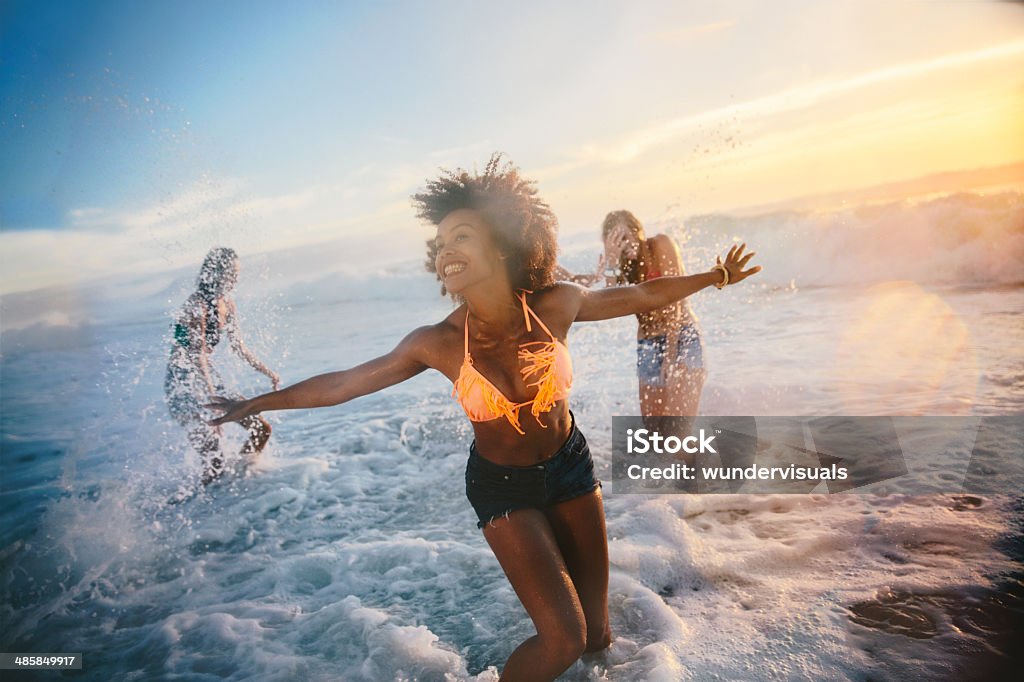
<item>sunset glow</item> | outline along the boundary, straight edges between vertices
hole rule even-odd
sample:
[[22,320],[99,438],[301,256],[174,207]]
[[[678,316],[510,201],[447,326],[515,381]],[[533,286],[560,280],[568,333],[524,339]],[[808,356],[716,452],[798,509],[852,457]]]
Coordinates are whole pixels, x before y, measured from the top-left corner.
[[[112,2],[91,10],[17,4],[6,14],[0,143],[13,161],[4,165],[0,201],[1,292],[81,281],[108,273],[173,268],[188,262],[222,235],[241,236],[256,253],[334,240],[375,242],[387,234],[396,259],[414,257],[419,241],[399,238],[418,229],[407,199],[438,167],[479,164],[498,148],[523,168],[558,214],[564,234],[591,231],[610,207],[628,206],[645,219],[804,204],[812,197],[829,194],[835,204],[851,193],[922,178],[920,191],[957,191],[999,185],[1024,188],[1023,7],[1009,3],[739,2],[646,7],[642,13],[612,2],[580,8],[527,3],[519,11],[389,5],[360,10],[306,5],[260,13],[229,3],[189,11]],[[931,187],[929,175],[958,172],[958,186]]]

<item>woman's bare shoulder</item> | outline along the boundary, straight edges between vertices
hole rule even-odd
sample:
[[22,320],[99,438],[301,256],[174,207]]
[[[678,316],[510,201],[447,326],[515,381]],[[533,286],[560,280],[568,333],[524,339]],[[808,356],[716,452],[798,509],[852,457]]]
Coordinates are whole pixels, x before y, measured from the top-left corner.
[[[443,371],[453,362],[453,358],[462,358],[463,328],[461,322],[455,322],[465,318],[464,305],[458,309],[437,323],[425,325],[412,330],[402,341],[397,350],[403,354],[413,357],[427,366]],[[462,311],[461,317],[457,314]]]
[[461,344],[463,329],[463,323],[465,319],[465,306],[461,305],[437,323],[425,325],[417,328],[410,332],[407,338],[418,345],[431,348],[443,348],[457,340]]
[[580,285],[571,282],[559,281],[544,289],[537,292],[534,296],[532,304],[535,313],[543,319],[545,323],[554,330],[556,329],[564,335],[575,319],[583,296],[587,295],[588,290]]
[[672,237],[666,234],[657,234],[647,240],[651,250],[651,254],[658,269],[664,274],[683,274],[680,251],[676,242]]
[[655,250],[656,256],[659,251],[662,252],[672,253],[678,251],[678,246],[673,238],[669,235],[663,233],[661,234],[654,235],[647,240],[651,248]]
[[570,281],[557,281],[536,293],[544,302],[553,301],[563,302],[578,297],[581,293],[587,291],[585,287]]

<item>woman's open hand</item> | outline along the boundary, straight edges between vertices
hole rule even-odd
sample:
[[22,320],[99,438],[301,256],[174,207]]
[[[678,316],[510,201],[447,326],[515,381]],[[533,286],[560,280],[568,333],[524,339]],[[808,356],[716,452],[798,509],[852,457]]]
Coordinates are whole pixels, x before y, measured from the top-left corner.
[[746,270],[742,270],[749,262],[756,252],[750,252],[744,256],[743,252],[746,246],[745,243],[738,245],[733,245],[723,263],[720,255],[717,259],[717,264],[722,265],[728,270],[729,277],[728,284],[734,284],[760,271],[762,266],[755,266]]
[[605,259],[607,264],[617,266],[624,256],[628,258],[635,256],[635,249],[628,231],[623,225],[618,225],[610,231],[605,240]]
[[215,426],[230,422],[237,422],[258,412],[253,407],[253,401],[244,399],[240,400],[235,400],[218,396],[212,398],[210,403],[204,405],[205,408],[218,410],[224,413],[219,417],[207,421],[208,424]]

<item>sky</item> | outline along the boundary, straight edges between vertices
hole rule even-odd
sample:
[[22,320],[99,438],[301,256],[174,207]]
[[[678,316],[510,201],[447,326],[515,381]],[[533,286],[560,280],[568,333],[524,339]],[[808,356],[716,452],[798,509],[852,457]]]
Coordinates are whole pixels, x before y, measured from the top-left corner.
[[607,211],[628,207],[644,220],[770,205],[954,171],[1001,168],[1007,184],[1024,184],[1024,3],[991,1],[819,0],[680,2],[96,2],[4,1],[0,11],[0,294],[79,282],[120,273],[161,271],[197,262],[212,244],[232,244],[243,255],[326,243],[354,263],[418,255],[430,230],[416,221],[408,198],[442,167],[482,167],[492,151],[501,150],[531,178],[559,217],[563,234],[594,231]]

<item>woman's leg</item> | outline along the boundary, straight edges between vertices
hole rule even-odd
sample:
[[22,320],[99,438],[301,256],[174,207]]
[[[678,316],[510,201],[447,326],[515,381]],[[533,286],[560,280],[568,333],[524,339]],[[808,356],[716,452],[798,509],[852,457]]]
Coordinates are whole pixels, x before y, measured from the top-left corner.
[[609,564],[606,527],[601,489],[548,508],[546,512],[584,612],[586,623],[586,651],[591,652],[606,648],[610,645],[612,637],[609,621],[608,603]]
[[646,383],[641,380],[639,387],[639,398],[641,413],[644,417],[668,415],[673,414],[668,403],[669,393],[667,385],[655,385]]
[[667,370],[668,378],[663,403],[666,409],[664,414],[675,416],[697,416],[704,384],[706,379],[706,372],[703,368],[693,369],[680,362]]
[[587,625],[583,609],[551,524],[543,511],[536,509],[519,509],[484,526],[484,535],[519,598],[533,622],[538,633],[520,644],[506,662],[500,679],[505,682],[520,680],[553,680],[575,662],[587,647]]
[[[639,389],[640,405],[645,427],[664,436],[674,435],[682,439],[692,434],[693,419],[697,414],[706,374],[703,368],[691,369],[683,362],[675,359],[663,358],[663,380],[659,382],[646,382],[640,377]],[[676,456],[679,463],[695,466],[695,456],[681,452]],[[677,481],[674,487],[687,490],[693,489],[691,483]],[[660,481],[645,482],[645,487],[658,488],[664,484]]]
[[224,468],[218,434],[215,428],[202,424],[191,427],[188,435],[190,443],[200,455],[202,462],[202,474],[201,481],[203,485],[207,485],[221,476]]
[[[667,386],[663,372],[663,367],[665,360],[666,337],[661,336],[637,339],[637,369],[641,415],[647,417],[671,414],[666,403],[668,395]],[[653,424],[647,427],[654,429]]]
[[266,419],[258,415],[254,415],[238,422],[247,430],[248,438],[240,452],[241,455],[252,455],[260,453],[265,446],[271,436],[272,430],[271,426]]
[[700,402],[707,373],[704,365],[703,354],[703,343],[700,330],[695,324],[684,324],[678,332],[676,351],[665,354],[664,374],[666,381],[666,392],[665,403],[668,410],[664,413],[676,416],[696,416],[699,410]]
[[195,388],[195,381],[193,375],[171,363],[168,368],[168,374],[165,380],[165,395],[171,416],[187,430],[189,443],[200,455],[202,463],[201,483],[207,485],[222,475],[224,466],[219,440],[221,427],[212,427],[206,424],[199,395]]

